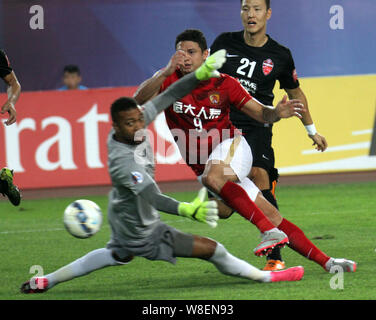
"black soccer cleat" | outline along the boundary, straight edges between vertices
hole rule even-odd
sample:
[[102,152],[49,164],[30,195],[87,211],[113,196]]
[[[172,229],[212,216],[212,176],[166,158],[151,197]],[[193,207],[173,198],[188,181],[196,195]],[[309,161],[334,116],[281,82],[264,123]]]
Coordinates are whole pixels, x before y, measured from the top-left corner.
[[15,206],[19,205],[21,201],[21,195],[19,190],[17,186],[13,184],[13,170],[11,170],[5,167],[5,168],[1,169],[0,172],[0,191],[3,195],[4,196],[6,195],[11,203]]

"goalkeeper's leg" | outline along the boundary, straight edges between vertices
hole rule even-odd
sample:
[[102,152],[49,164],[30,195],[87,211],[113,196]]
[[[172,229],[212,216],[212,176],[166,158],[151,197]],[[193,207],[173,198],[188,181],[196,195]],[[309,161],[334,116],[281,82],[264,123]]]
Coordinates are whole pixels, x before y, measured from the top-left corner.
[[271,271],[263,271],[256,268],[247,262],[236,257],[229,253],[223,245],[211,239],[199,236],[194,236],[193,248],[191,257],[200,258],[212,263],[222,273],[228,275],[249,279],[261,282],[295,281],[299,280],[303,277],[304,271],[303,267],[295,267],[280,271],[273,272]]
[[46,291],[59,283],[71,280],[88,274],[94,271],[110,266],[122,265],[130,262],[133,257],[131,256],[121,259],[110,249],[102,248],[90,252],[84,256],[61,268],[54,272],[41,277],[36,277],[24,283],[21,287],[21,292],[26,293],[41,293]]

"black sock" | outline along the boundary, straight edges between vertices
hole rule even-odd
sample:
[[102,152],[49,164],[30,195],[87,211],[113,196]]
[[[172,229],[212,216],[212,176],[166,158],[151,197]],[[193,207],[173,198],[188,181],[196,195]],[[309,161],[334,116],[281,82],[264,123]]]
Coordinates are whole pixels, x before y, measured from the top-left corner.
[[278,247],[274,248],[273,249],[269,255],[267,255],[267,260],[278,260],[283,261],[282,258],[280,250],[280,248]]
[[4,181],[0,180],[0,193],[6,192],[5,191],[7,187],[7,183]]
[[[271,192],[271,190],[262,190],[262,193],[265,198],[275,207],[278,209],[277,201]],[[278,260],[283,261],[282,258],[280,250],[280,248],[274,248],[270,254],[268,255],[267,256],[267,260]]]
[[276,208],[279,209],[277,203],[276,199],[272,193],[271,194],[271,190],[263,190],[261,191],[264,197],[268,201]]

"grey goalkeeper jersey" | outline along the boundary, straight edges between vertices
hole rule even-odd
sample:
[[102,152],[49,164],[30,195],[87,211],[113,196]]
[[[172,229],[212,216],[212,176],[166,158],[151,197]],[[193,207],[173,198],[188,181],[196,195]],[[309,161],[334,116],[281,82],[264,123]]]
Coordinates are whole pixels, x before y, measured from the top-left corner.
[[[138,145],[131,145],[119,142],[114,139],[114,130],[112,129],[107,139],[108,155],[108,167],[113,187],[110,193],[108,216],[113,234],[119,241],[124,240],[128,242],[139,243],[143,239],[150,235],[160,220],[160,216],[156,209],[139,195],[143,190],[152,184],[155,184],[154,177],[154,158],[153,151],[148,139]],[[199,82],[193,74],[185,76],[180,80],[172,85],[169,89],[141,107],[143,111],[145,120],[146,126],[155,119],[158,113],[162,111],[178,99],[186,95],[195,88]]]
[[[153,229],[155,223],[159,221],[159,214],[156,209],[138,195],[148,186],[154,183],[154,163],[153,152],[147,139],[139,145],[129,145],[116,141],[113,137],[114,132],[112,129],[107,140],[108,150],[108,165],[113,187],[110,193],[109,210],[109,217],[112,227],[116,229],[115,233],[123,238],[130,239],[138,239],[146,237]],[[115,224],[113,219],[117,219]]]

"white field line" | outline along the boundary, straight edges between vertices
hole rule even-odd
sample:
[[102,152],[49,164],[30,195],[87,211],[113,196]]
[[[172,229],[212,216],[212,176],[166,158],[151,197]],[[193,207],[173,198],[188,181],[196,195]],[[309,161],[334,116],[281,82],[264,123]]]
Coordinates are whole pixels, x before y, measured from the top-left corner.
[[58,231],[65,230],[65,228],[52,228],[50,229],[39,229],[21,230],[14,230],[4,231],[0,231],[0,234],[9,234],[26,233],[44,232]]
[[354,136],[361,135],[370,134],[372,133],[372,129],[364,129],[366,130],[353,131],[352,134]]
[[[368,149],[370,146],[370,142],[362,142],[358,143],[344,145],[341,145],[330,147],[329,146],[325,152],[336,152],[353,150],[366,149]],[[319,153],[316,149],[312,149],[308,150],[303,150],[302,153],[304,155],[310,154],[314,154]]]
[[[45,229],[39,229],[19,230],[14,230],[0,231],[0,235],[3,234],[10,234],[29,233],[43,232],[62,231],[66,231],[66,229],[64,228],[49,228]],[[177,220],[170,220],[164,221],[162,222],[169,224],[167,223],[186,222],[195,222],[188,219],[179,219]],[[100,229],[109,228],[109,225],[105,225]]]

